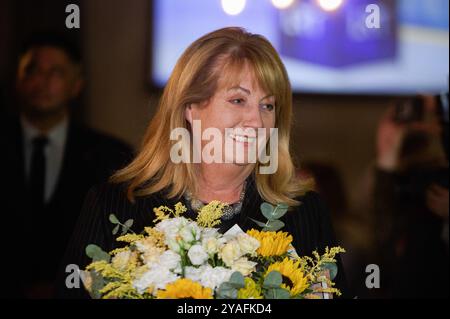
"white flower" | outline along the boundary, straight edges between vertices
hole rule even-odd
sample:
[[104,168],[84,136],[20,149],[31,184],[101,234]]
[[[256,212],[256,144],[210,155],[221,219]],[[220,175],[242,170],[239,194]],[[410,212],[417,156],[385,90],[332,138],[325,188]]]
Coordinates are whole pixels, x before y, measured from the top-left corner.
[[203,269],[200,280],[200,284],[205,287],[208,287],[214,290],[218,288],[222,283],[228,281],[234,271],[223,267],[212,267],[209,265],[205,265]]
[[187,243],[192,243],[192,242],[200,239],[201,231],[198,225],[194,222],[190,222],[190,223],[186,225],[180,229],[179,234],[184,242]]
[[202,266],[197,268],[196,267],[188,266],[186,267],[185,268],[185,276],[186,278],[196,282],[200,282],[201,277],[204,271],[206,266]]
[[219,242],[217,238],[213,237],[211,237],[204,239],[202,242],[203,247],[207,253],[211,255],[217,253],[219,249]]
[[175,281],[179,276],[171,272],[167,268],[161,267],[152,267],[139,278],[133,281],[133,286],[140,294],[144,293],[147,288],[152,287],[156,292],[156,289],[164,289],[166,286],[168,284]]
[[127,266],[132,256],[132,252],[129,250],[125,250],[127,251],[122,251],[118,253],[112,258],[111,262],[114,268],[121,270],[124,270]]
[[244,233],[237,235],[237,240],[240,248],[243,254],[255,255],[256,251],[259,247],[260,246],[260,242],[255,238],[245,233]]
[[190,226],[184,226],[179,232],[179,234],[184,242],[189,243],[193,241],[194,241],[194,235],[192,232],[192,228],[188,227]]
[[247,276],[251,274],[254,270],[255,272],[255,266],[258,264],[255,262],[249,261],[246,257],[242,257],[240,258],[234,262],[231,268],[235,271],[239,271],[243,276]]
[[166,243],[166,245],[169,240],[174,240],[175,238],[178,234],[181,228],[183,228],[188,222],[185,218],[181,217],[177,217],[179,218],[173,218],[164,220],[158,223],[155,227],[155,229],[165,234]]
[[176,253],[180,253],[181,249],[180,244],[174,239],[170,239],[165,241],[170,250]]
[[168,250],[163,253],[160,256],[158,264],[162,267],[166,268],[170,270],[173,270],[179,267],[181,262],[181,256],[178,254],[170,250]]
[[150,264],[154,263],[158,261],[161,254],[164,250],[162,248],[155,246],[151,238],[146,238],[135,242],[135,245],[137,249],[141,253],[140,257],[144,264]]
[[218,288],[222,283],[228,281],[234,271],[223,267],[212,267],[208,264],[207,264],[197,268],[189,266],[185,268],[185,277],[191,280],[200,283],[203,287],[208,287],[214,290]]
[[210,238],[215,238],[219,237],[220,233],[218,233],[218,229],[216,228],[204,228],[203,230],[202,228],[201,234],[202,240],[206,240]]
[[187,254],[190,260],[193,265],[201,265],[208,260],[208,255],[202,246],[198,244],[195,244],[197,245],[193,245],[189,250]]
[[224,245],[221,249],[219,253],[219,256],[225,264],[229,267],[231,267],[235,261],[241,257],[242,253],[239,244],[236,240],[232,240]]

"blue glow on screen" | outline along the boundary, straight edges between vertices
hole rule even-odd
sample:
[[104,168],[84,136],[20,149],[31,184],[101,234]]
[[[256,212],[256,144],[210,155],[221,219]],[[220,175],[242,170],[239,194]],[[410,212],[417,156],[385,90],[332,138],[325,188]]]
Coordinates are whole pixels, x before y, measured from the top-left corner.
[[[277,10],[269,0],[247,0],[245,9],[238,15],[230,16],[223,11],[220,0],[155,0],[153,7],[153,44],[151,76],[153,85],[164,86],[178,58],[191,43],[204,34],[226,26],[241,26],[251,32],[264,35],[279,52],[287,68],[293,89],[298,92],[380,94],[436,93],[448,89],[449,59],[449,0],[345,0],[341,8],[331,13],[322,10],[315,0],[298,0],[287,10]],[[367,29],[365,22],[367,15],[365,9],[368,4],[377,4],[381,10],[381,29]]]

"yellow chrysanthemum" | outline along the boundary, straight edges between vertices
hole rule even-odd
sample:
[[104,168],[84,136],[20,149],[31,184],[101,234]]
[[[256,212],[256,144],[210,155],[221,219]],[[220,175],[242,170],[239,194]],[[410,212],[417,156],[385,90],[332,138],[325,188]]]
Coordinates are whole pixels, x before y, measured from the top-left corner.
[[261,288],[250,278],[247,277],[243,280],[245,280],[245,287],[238,290],[238,299],[263,299],[263,297],[261,294]]
[[274,263],[269,266],[267,270],[266,275],[272,271],[277,271],[281,273],[283,280],[281,287],[288,290],[292,296],[298,295],[304,291],[309,285],[308,280],[300,265],[300,261],[294,261],[286,257],[283,261]]
[[253,229],[248,231],[247,230],[247,234],[255,238],[260,242],[260,246],[257,250],[258,254],[264,257],[279,256],[287,252],[289,248],[289,246],[293,239],[291,235],[286,232],[264,232]]
[[199,283],[193,281],[185,278],[181,278],[170,284],[167,284],[165,290],[161,290],[157,292],[157,298],[160,299],[211,299],[213,298],[211,289],[202,287]]

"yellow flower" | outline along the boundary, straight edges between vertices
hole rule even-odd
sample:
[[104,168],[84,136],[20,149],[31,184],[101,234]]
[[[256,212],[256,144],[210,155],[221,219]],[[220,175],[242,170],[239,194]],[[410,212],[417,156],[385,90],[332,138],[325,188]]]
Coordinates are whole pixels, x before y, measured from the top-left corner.
[[161,290],[157,292],[157,298],[160,299],[211,299],[213,298],[211,289],[202,287],[199,283],[193,281],[185,278],[181,278],[170,284],[167,284],[165,290]]
[[220,219],[223,214],[223,208],[228,205],[218,201],[212,201],[207,205],[203,206],[199,212],[197,218],[197,224],[201,227],[213,227],[221,223]]
[[[170,218],[170,214],[174,214],[173,210],[169,208],[166,206],[161,206],[157,208],[154,208],[153,211],[155,213],[156,217],[153,221],[155,224],[160,221]],[[167,211],[167,215],[166,213]]]
[[142,239],[144,238],[144,236],[140,234],[126,234],[117,238],[116,240],[120,242],[132,243]]
[[278,256],[285,254],[288,250],[289,246],[293,239],[291,235],[286,232],[264,232],[253,229],[248,231],[247,230],[247,234],[255,238],[260,242],[260,246],[257,250],[257,253],[263,257]]
[[274,263],[269,266],[267,270],[266,275],[272,271],[277,271],[281,273],[283,280],[281,287],[288,290],[290,292],[291,296],[295,296],[303,292],[309,285],[308,280],[303,270],[300,265],[300,261],[294,261],[286,257],[283,261]]
[[238,290],[238,296],[237,294],[238,299],[263,299],[263,297],[261,294],[261,288],[250,278],[247,277],[244,279],[245,283],[245,287]]
[[187,211],[187,209],[181,202],[177,202],[179,203],[175,204],[175,210],[174,217],[178,217]]

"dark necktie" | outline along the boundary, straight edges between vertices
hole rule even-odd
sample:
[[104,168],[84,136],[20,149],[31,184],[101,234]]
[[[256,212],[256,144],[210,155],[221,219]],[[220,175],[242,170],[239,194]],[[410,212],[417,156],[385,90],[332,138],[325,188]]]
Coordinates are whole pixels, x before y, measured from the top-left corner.
[[48,143],[48,138],[44,136],[40,136],[33,139],[32,144],[33,145],[32,152],[30,171],[30,192],[32,204],[32,210],[38,212],[42,210],[44,206],[45,182],[46,168],[46,164],[45,147]]

